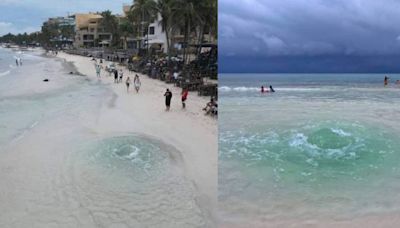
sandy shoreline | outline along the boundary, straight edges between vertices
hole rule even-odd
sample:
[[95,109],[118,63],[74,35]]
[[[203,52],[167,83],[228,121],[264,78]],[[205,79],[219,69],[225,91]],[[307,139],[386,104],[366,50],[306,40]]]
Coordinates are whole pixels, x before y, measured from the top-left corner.
[[388,213],[381,215],[372,215],[345,220],[323,219],[318,218],[307,220],[300,220],[302,219],[295,220],[277,221],[275,220],[271,221],[267,221],[245,222],[239,221],[229,222],[225,222],[219,225],[220,228],[244,228],[248,227],[257,228],[333,228],[337,227],[346,228],[376,228],[380,227],[387,228],[395,228],[399,227],[400,221],[400,216],[395,213]]
[[[112,79],[104,69],[101,73],[101,83],[111,88],[114,94],[110,97],[105,97],[107,105],[101,108],[101,113],[96,121],[88,122],[88,127],[100,134],[107,134],[111,132],[139,133],[153,136],[177,148],[182,154],[185,173],[194,184],[200,194],[198,202],[204,204],[200,206],[209,210],[210,216],[214,217],[217,203],[217,158],[218,142],[217,119],[205,116],[202,110],[209,98],[197,96],[197,92],[189,93],[186,110],[181,110],[180,95],[181,89],[157,80],[151,79],[144,75],[139,74],[142,82],[141,91],[137,94],[132,90],[127,94],[125,83],[114,84]],[[97,81],[95,74],[94,63],[91,58],[60,53],[58,57],[73,63],[79,72],[85,75],[91,80]],[[163,95],[167,87],[173,92],[171,112],[165,112],[164,99]],[[124,68],[124,80],[129,75],[132,80],[135,73],[130,73]],[[106,60],[102,65],[106,67]]]

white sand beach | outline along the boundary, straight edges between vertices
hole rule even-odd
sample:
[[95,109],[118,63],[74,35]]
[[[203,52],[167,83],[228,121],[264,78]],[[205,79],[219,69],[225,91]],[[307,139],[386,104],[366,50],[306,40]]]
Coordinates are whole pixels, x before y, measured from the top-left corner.
[[[113,76],[109,77],[107,72],[101,70],[101,82],[112,88],[115,94],[112,98],[106,98],[104,103],[109,104],[108,99],[112,99],[112,105],[106,105],[93,127],[96,131],[105,133],[114,131],[137,132],[154,136],[176,147],[182,154],[188,176],[190,176],[203,195],[204,199],[211,208],[215,208],[216,202],[217,174],[217,161],[218,139],[217,119],[204,115],[204,111],[202,111],[209,99],[208,97],[202,97],[198,96],[196,91],[190,92],[186,104],[186,110],[182,109],[180,96],[181,88],[163,82],[135,72],[130,72],[124,67],[118,66],[118,69],[123,69],[124,74],[124,78],[123,82],[115,85]],[[63,53],[58,53],[58,57],[74,64],[79,72],[87,76],[92,80],[97,80],[95,73],[94,61],[91,58]],[[125,79],[129,76],[133,82],[134,75],[139,74],[142,84],[139,94],[135,92],[132,84],[128,94],[126,90]],[[171,108],[170,112],[165,111],[164,94],[168,87],[173,93]],[[114,116],[119,116],[118,121],[113,121]],[[109,62],[104,61],[102,65],[105,67]]]
[[[96,78],[94,65],[90,58],[59,53],[58,57],[45,57],[31,53],[21,55],[25,63],[23,67],[11,68],[10,73],[1,78],[0,99],[0,227],[212,227],[216,227],[217,183],[217,119],[204,115],[202,109],[209,99],[197,96],[195,92],[189,94],[186,110],[181,110],[180,89],[140,74],[142,85],[139,95],[133,91],[127,93],[125,83],[117,84],[103,70],[101,81]],[[163,95],[167,87],[173,92],[171,111],[166,112]],[[86,76],[70,75],[70,71],[77,71]],[[135,75],[125,70],[124,78]]]

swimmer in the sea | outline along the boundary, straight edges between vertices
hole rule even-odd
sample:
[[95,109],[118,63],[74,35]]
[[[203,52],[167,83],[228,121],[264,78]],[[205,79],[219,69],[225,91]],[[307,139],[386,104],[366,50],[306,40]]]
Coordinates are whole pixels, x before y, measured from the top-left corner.
[[275,91],[272,86],[271,84],[269,87],[270,88],[270,92],[275,92]]

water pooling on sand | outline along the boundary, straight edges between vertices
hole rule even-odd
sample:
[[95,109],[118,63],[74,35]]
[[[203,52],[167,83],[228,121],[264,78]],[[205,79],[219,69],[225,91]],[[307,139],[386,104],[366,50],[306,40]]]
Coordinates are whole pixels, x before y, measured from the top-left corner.
[[[126,136],[115,136],[84,143],[78,155],[79,159],[71,168],[75,174],[74,179],[78,180],[76,184],[80,188],[85,189],[95,187],[94,191],[84,192],[78,191],[79,197],[88,199],[86,207],[91,209],[98,223],[108,226],[114,224],[124,224],[128,227],[136,226],[153,227],[204,227],[209,225],[205,219],[205,215],[197,204],[195,191],[191,183],[183,177],[181,168],[182,162],[179,152],[174,148],[148,136],[130,135]],[[105,211],[103,204],[110,204]]]
[[[78,75],[69,75],[74,69],[64,69],[61,61],[42,57],[36,53],[21,54],[24,60],[24,67],[10,69],[10,74],[0,78],[0,171],[0,226],[6,227],[206,227],[210,225],[204,209],[199,206],[197,200],[197,192],[192,182],[184,175],[183,162],[177,149],[151,137],[127,133],[119,134],[111,132],[98,133],[96,128],[99,120],[99,113],[103,108],[112,109],[108,105],[114,94],[106,86]],[[13,53],[3,53],[3,58],[13,58]],[[43,82],[43,78],[49,78],[50,82]]]
[[[296,81],[299,75],[281,75],[277,76],[263,75],[242,75],[242,82],[237,75],[225,75],[220,79],[224,87],[220,89],[221,109],[221,117],[219,122],[220,138],[219,198],[223,216],[222,220],[228,222],[233,218],[249,222],[296,220],[340,218],[350,219],[355,217],[379,213],[396,212],[400,209],[398,199],[400,171],[400,125],[397,120],[400,112],[400,107],[396,105],[400,100],[400,88],[381,88],[381,75],[340,75],[334,80],[335,75],[302,75],[304,82]],[[260,95],[257,85],[273,83],[277,93]],[[306,83],[322,77],[329,77],[317,83]]]

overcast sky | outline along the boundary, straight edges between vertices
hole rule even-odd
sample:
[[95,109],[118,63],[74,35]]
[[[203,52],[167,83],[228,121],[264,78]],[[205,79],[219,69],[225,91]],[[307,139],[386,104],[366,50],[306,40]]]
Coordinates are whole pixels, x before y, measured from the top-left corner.
[[[230,0],[219,0],[219,52],[222,71],[229,72],[239,71],[244,72],[306,71],[324,71],[324,67],[336,71],[345,68],[349,71],[366,71],[366,64],[375,58],[381,62],[372,71],[394,71],[385,67],[394,66],[400,55],[400,0],[238,0],[234,2]],[[287,61],[297,66],[295,70],[285,64]],[[338,57],[353,60],[337,62]],[[308,62],[304,59],[313,60],[313,62]],[[347,65],[359,63],[355,66]],[[279,69],[276,65],[282,66]],[[304,69],[300,66],[304,64]]]
[[78,12],[90,12],[103,11],[108,9],[115,13],[122,13],[122,7],[123,3],[130,3],[133,1],[127,0],[0,0],[0,35],[3,35],[9,32],[14,33],[30,32],[39,31],[43,22],[49,17],[60,16],[66,16],[66,15]]

